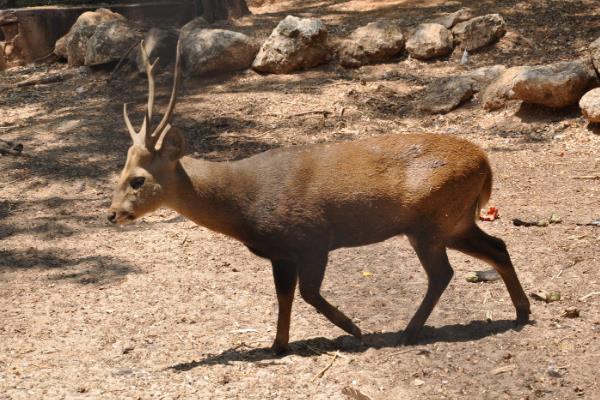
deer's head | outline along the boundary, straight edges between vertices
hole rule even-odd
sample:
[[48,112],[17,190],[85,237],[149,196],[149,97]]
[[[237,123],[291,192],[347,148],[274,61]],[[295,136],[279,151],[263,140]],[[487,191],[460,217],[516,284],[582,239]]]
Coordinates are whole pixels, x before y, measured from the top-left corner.
[[119,224],[129,222],[159,208],[164,202],[165,196],[173,182],[174,173],[178,162],[185,152],[185,142],[183,137],[177,129],[170,124],[175,106],[180,77],[180,44],[178,43],[173,87],[167,111],[155,129],[151,129],[151,122],[155,96],[153,71],[158,59],[151,65],[143,44],[141,42],[140,49],[146,68],[149,90],[148,101],[143,122],[139,131],[134,129],[128,116],[126,103],[123,110],[124,120],[133,141],[132,145],[128,151],[127,160],[114,192],[111,206],[108,215],[108,221]]

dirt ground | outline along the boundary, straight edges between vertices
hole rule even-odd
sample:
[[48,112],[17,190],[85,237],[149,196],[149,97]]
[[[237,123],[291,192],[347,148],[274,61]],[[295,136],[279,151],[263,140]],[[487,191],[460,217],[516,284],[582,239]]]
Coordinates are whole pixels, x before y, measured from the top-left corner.
[[[254,15],[239,22],[240,28],[264,37],[285,14],[320,16],[326,21],[334,39],[379,16],[402,18],[408,26],[464,5],[472,7],[477,14],[500,12],[511,30],[501,42],[473,55],[465,68],[451,59],[425,63],[403,58],[350,71],[332,65],[286,76],[262,76],[250,71],[208,79],[185,79],[176,121],[189,141],[191,156],[219,160],[236,159],[278,146],[352,139],[386,133],[435,132],[468,138],[487,150],[497,175],[491,204],[500,208],[501,219],[480,224],[487,232],[505,239],[527,294],[538,289],[561,292],[561,301],[546,304],[532,299],[534,324],[513,330],[514,311],[503,283],[474,284],[465,282],[467,272],[488,267],[459,253],[449,253],[456,275],[429,320],[420,345],[405,347],[397,344],[405,326],[425,292],[426,277],[406,239],[398,238],[366,247],[332,252],[323,290],[324,296],[353,318],[366,334],[363,344],[339,330],[297,297],[292,315],[291,354],[277,358],[268,350],[275,333],[276,301],[269,263],[250,254],[241,244],[197,226],[164,209],[124,228],[109,226],[104,215],[130,142],[121,115],[122,102],[128,102],[138,122],[145,102],[146,80],[123,73],[109,83],[107,70],[89,71],[64,82],[0,91],[0,138],[22,143],[26,149],[20,157],[0,156],[0,399],[109,398],[121,399],[228,398],[255,399],[599,399],[598,366],[600,362],[600,295],[585,295],[600,291],[600,227],[578,225],[599,218],[600,180],[596,179],[600,166],[600,129],[587,124],[577,107],[558,111],[512,103],[506,109],[485,113],[476,100],[444,116],[429,116],[416,111],[423,87],[434,78],[490,64],[521,65],[573,59],[600,34],[600,4],[594,0],[470,1],[355,0],[266,2],[253,8]],[[4,84],[66,68],[63,64],[13,68],[0,75]],[[515,227],[512,218],[539,220],[557,212],[564,222],[546,227]],[[157,103],[164,107],[169,95],[172,73],[159,74]],[[579,308],[579,318],[562,317],[567,307]]]

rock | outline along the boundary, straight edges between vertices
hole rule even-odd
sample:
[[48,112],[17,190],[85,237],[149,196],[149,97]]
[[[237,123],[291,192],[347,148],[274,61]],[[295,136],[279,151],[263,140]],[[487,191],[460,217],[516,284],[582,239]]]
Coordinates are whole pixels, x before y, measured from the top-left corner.
[[455,77],[440,78],[428,85],[425,90],[425,95],[419,108],[423,111],[434,113],[445,113],[454,109],[465,101],[470,99],[473,95],[474,91],[473,87],[474,83],[473,79],[467,76],[453,76]]
[[[83,47],[85,49],[86,43],[80,43],[88,40],[91,36],[95,27],[101,23],[112,20],[120,20],[125,21],[125,17],[119,14],[104,8],[99,9],[82,13],[77,19],[70,29],[68,33],[58,40],[55,44],[54,53],[61,57],[69,59],[69,65],[76,66],[83,65],[85,54],[84,50],[83,55],[78,51],[72,49]],[[70,60],[68,51],[70,46],[76,59]],[[79,43],[75,45],[70,44],[74,37]],[[85,33],[79,32],[85,29]]]
[[553,365],[549,365],[546,371],[549,376],[554,378],[558,378],[562,377],[562,373],[560,369]]
[[85,58],[84,64],[89,66],[94,65],[98,65],[120,60],[130,48],[133,45],[141,40],[143,36],[137,29],[127,22],[120,20],[112,20],[99,24],[96,28],[93,34],[87,42]]
[[[160,66],[165,66],[174,61],[175,59],[178,36],[178,33],[174,30],[168,30],[157,28],[151,28],[146,34],[144,38],[144,47],[152,63],[158,57]],[[131,59],[135,60],[137,68],[140,73],[144,73],[146,72],[141,53],[138,46],[134,51]]]
[[183,61],[186,71],[191,75],[196,76],[229,71],[242,70],[250,67],[255,56],[258,50],[257,44],[249,37],[241,33],[219,29],[197,29],[188,31],[185,36],[181,38],[182,54]]
[[415,58],[424,60],[447,55],[452,51],[453,45],[452,33],[442,25],[434,23],[425,23],[417,26],[410,36],[406,44],[406,48],[409,54]]
[[499,76],[506,69],[502,64],[489,67],[482,67],[462,75],[442,78],[436,80],[426,87],[423,102],[418,108],[425,112],[435,113],[446,113],[458,107],[458,106],[472,97],[474,93],[478,92]]
[[212,25],[202,17],[197,17],[184,25],[180,30],[180,37],[183,38],[189,35],[193,31],[201,29],[210,29]]
[[555,302],[560,301],[561,297],[561,295],[559,292],[555,291],[548,292],[543,289],[540,289],[536,290],[529,295],[536,300],[543,301],[547,303]]
[[493,110],[501,108],[506,104],[506,101],[514,98],[513,86],[514,78],[527,68],[522,66],[509,68],[502,72],[498,78],[492,82],[483,90],[482,97],[482,103],[485,110]]
[[404,49],[405,39],[398,22],[389,20],[378,20],[359,28],[352,32],[348,38],[342,41],[338,50],[338,55],[341,65],[348,67],[357,67],[366,64],[384,61],[398,54]]
[[493,269],[487,269],[489,270],[476,271],[467,273],[465,277],[467,282],[473,283],[486,282],[491,282],[496,281],[501,279],[500,275]]
[[515,52],[520,53],[533,49],[535,46],[534,42],[521,34],[515,31],[508,30],[503,37],[499,39],[498,43],[495,45],[495,49],[497,49],[505,53],[511,53]]
[[471,71],[465,75],[472,78],[474,82],[473,87],[474,91],[478,92],[482,90],[499,77],[507,68],[502,65],[496,65],[492,66],[486,67],[481,67]]
[[96,26],[82,26],[75,31],[68,41],[66,41],[66,51],[68,63],[69,66],[74,67],[82,66],[85,61],[85,57],[87,49],[87,43],[96,30]]
[[440,16],[430,22],[440,24],[449,29],[455,25],[460,22],[466,21],[473,18],[473,13],[470,8],[464,7],[453,13],[447,13]]
[[578,308],[574,307],[569,307],[565,309],[562,315],[562,317],[567,318],[576,318],[580,317],[580,312]]
[[310,68],[329,61],[330,50],[327,45],[327,30],[323,22],[314,18],[300,18],[293,16],[288,16],[280,22],[260,49],[252,65],[254,69],[260,72],[275,73],[288,73],[296,70]]
[[58,39],[55,43],[54,53],[59,57],[67,59],[67,48],[66,44],[68,36],[68,34]]
[[561,108],[577,103],[583,94],[596,79],[596,74],[590,62],[584,59],[533,67],[528,67],[518,73],[513,79],[512,86],[514,97],[528,103],[533,103],[555,108]]
[[600,38],[599,36],[589,47],[589,49],[594,67],[597,73],[600,75]]
[[496,41],[506,33],[506,24],[503,18],[498,14],[489,14],[484,16],[476,17],[464,22],[459,23],[452,28],[452,32],[454,36],[454,43],[461,48],[470,51],[475,50],[488,45]]
[[580,99],[579,103],[582,113],[587,120],[592,123],[600,123],[600,88],[595,88],[588,92]]

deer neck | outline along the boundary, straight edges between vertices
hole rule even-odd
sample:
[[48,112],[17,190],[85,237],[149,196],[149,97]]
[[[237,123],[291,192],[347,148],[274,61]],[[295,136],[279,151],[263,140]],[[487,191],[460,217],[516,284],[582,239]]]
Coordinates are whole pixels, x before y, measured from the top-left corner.
[[241,178],[234,172],[233,163],[225,162],[213,162],[185,157],[177,164],[174,184],[169,190],[170,195],[166,205],[197,224],[240,240],[244,242],[244,235],[242,210],[243,206],[240,202],[247,195],[241,195],[239,185],[235,183]]

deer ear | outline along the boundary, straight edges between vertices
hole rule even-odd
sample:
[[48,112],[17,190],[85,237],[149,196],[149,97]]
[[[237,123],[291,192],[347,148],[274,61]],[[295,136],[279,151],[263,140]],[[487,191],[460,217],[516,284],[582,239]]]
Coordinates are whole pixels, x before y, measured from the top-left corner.
[[167,131],[164,135],[159,141],[156,146],[161,156],[167,158],[171,161],[175,161],[183,157],[186,151],[186,144],[185,139],[181,133],[178,128],[169,125],[165,128]]

